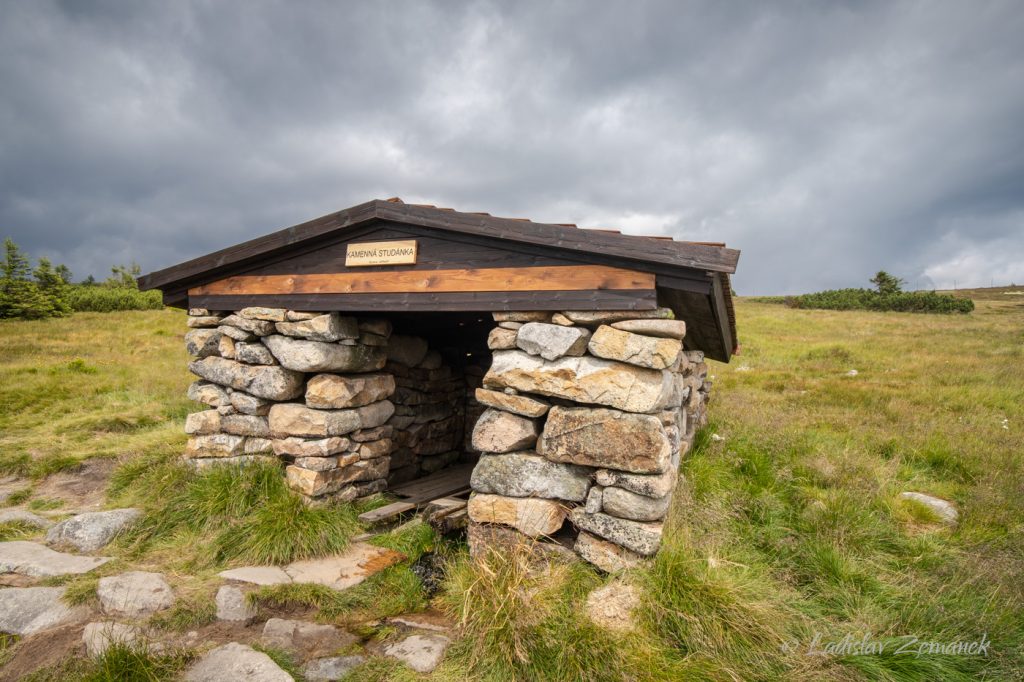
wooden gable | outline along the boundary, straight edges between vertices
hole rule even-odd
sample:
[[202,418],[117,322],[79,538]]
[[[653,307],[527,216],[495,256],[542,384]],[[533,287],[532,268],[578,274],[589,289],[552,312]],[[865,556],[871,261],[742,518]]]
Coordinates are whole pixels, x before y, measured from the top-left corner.
[[[162,290],[166,305],[230,311],[253,305],[315,311],[390,312],[552,310],[650,310],[660,305],[672,308],[688,324],[687,349],[703,350],[712,359],[727,361],[737,346],[728,275],[735,271],[739,252],[719,245],[679,242],[519,220],[379,200],[373,201],[206,255],[141,277],[140,288]],[[416,263],[357,266],[345,262],[349,244],[415,241]]]

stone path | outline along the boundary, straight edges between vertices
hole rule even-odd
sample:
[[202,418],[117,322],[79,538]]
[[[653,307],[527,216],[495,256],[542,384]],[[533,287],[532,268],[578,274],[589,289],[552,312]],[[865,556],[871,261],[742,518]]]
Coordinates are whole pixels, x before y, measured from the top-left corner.
[[261,585],[279,584],[292,582],[320,584],[340,590],[357,585],[371,575],[401,560],[403,556],[394,551],[364,543],[353,543],[345,553],[335,556],[294,562],[282,568],[274,566],[251,566],[223,571],[218,576],[231,580]]
[[31,587],[27,588],[10,588],[0,590],[0,632],[22,635],[29,635],[44,630],[84,619],[88,613],[86,609],[70,607],[61,600],[65,589],[61,587]]
[[92,557],[69,554],[55,551],[39,543],[27,541],[12,541],[8,542],[0,542],[0,573],[15,573],[32,577],[48,577],[86,573],[109,561],[108,557]]

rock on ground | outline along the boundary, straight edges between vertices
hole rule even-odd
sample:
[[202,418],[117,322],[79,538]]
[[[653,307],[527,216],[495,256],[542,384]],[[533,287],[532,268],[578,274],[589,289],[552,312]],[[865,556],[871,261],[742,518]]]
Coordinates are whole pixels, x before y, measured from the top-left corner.
[[85,608],[68,606],[61,599],[65,591],[64,587],[30,587],[0,589],[0,632],[21,635],[28,635],[61,625],[84,619],[88,612]]
[[172,606],[175,600],[172,589],[160,573],[133,571],[100,579],[97,588],[97,594],[104,613],[131,617],[144,616]]
[[88,623],[84,628],[82,638],[88,656],[93,657],[101,656],[112,644],[118,644],[133,645],[141,641],[142,635],[141,629],[133,625],[109,621]]
[[246,645],[232,642],[211,650],[186,672],[184,679],[189,682],[293,682],[293,678],[276,664],[269,656]]
[[218,574],[222,578],[259,585],[272,585],[292,582],[291,578],[282,568],[275,566],[249,566],[223,571]]
[[[0,523],[19,523],[37,528],[46,529],[53,526],[54,522],[27,511],[21,510],[0,510]],[[3,499],[0,499],[1,504]]]
[[915,501],[926,506],[939,518],[941,522],[947,525],[956,525],[959,515],[957,509],[951,502],[932,496],[921,493],[908,491],[900,493],[899,498]]
[[130,525],[142,515],[141,509],[125,508],[96,512],[86,512],[62,521],[49,530],[45,540],[51,544],[70,544],[80,551],[87,552],[95,551],[107,545],[122,531]]
[[403,640],[386,645],[383,650],[385,655],[402,661],[416,672],[425,673],[432,672],[441,661],[450,640],[442,635],[430,634],[428,635],[412,635]]
[[58,552],[38,543],[25,541],[0,542],[0,573],[15,573],[32,577],[48,577],[72,574],[80,574],[88,572],[109,561],[109,558],[81,556]]
[[402,559],[402,555],[390,550],[358,542],[352,544],[343,554],[315,559],[296,561],[283,568],[285,573],[296,583],[313,583],[325,585],[339,590],[354,586],[378,571],[384,569]]
[[310,682],[324,682],[341,680],[353,670],[365,662],[365,657],[360,655],[345,656],[315,659],[309,662],[303,670],[304,677]]
[[217,609],[216,613],[218,620],[241,622],[249,622],[257,616],[257,610],[247,602],[245,593],[236,586],[224,585],[219,588],[216,594],[215,601]]
[[640,590],[633,585],[616,580],[592,592],[588,597],[586,604],[587,614],[594,623],[609,630],[625,632],[633,629],[635,625],[633,617],[633,612],[640,600]]
[[267,645],[291,651],[302,651],[306,657],[324,656],[357,642],[358,638],[337,626],[277,618],[271,618],[265,623],[261,637],[262,642]]

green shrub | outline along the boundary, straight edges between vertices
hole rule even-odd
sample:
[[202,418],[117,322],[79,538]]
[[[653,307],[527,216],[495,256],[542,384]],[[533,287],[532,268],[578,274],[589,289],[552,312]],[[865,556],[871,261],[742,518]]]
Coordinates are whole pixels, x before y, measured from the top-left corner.
[[897,292],[883,294],[873,290],[849,288],[849,289],[830,290],[787,298],[787,305],[794,308],[843,310],[859,310],[905,312],[950,314],[955,313],[971,313],[974,309],[974,303],[970,299],[932,292]]
[[77,312],[107,312],[129,310],[142,310],[159,309],[163,308],[162,297],[160,291],[140,291],[136,288],[122,286],[90,285],[79,284],[68,287],[68,299],[73,310]]

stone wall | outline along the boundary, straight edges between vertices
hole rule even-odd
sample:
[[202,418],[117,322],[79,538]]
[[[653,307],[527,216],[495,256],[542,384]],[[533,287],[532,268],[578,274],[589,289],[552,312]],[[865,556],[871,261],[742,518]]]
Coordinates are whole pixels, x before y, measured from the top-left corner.
[[703,353],[682,351],[685,323],[672,319],[669,309],[642,312],[494,313],[497,324],[487,340],[494,359],[475,396],[486,408],[472,431],[472,445],[483,454],[473,472],[469,535],[470,549],[475,553],[487,545],[511,543],[527,537],[547,540],[538,547],[562,552],[566,537],[577,554],[608,572],[633,565],[656,552],[677,479],[679,461],[692,442],[694,431],[704,422],[709,387]]
[[423,338],[393,334],[390,320],[264,308],[247,308],[230,314],[190,309],[185,347],[194,358],[189,369],[201,379],[189,386],[188,396],[210,408],[188,415],[186,456],[196,467],[225,462],[240,463],[263,457],[284,459],[288,485],[310,498],[348,500],[385,490],[389,484],[434,471],[457,459],[461,453],[466,388],[461,374],[444,365],[441,357]]

